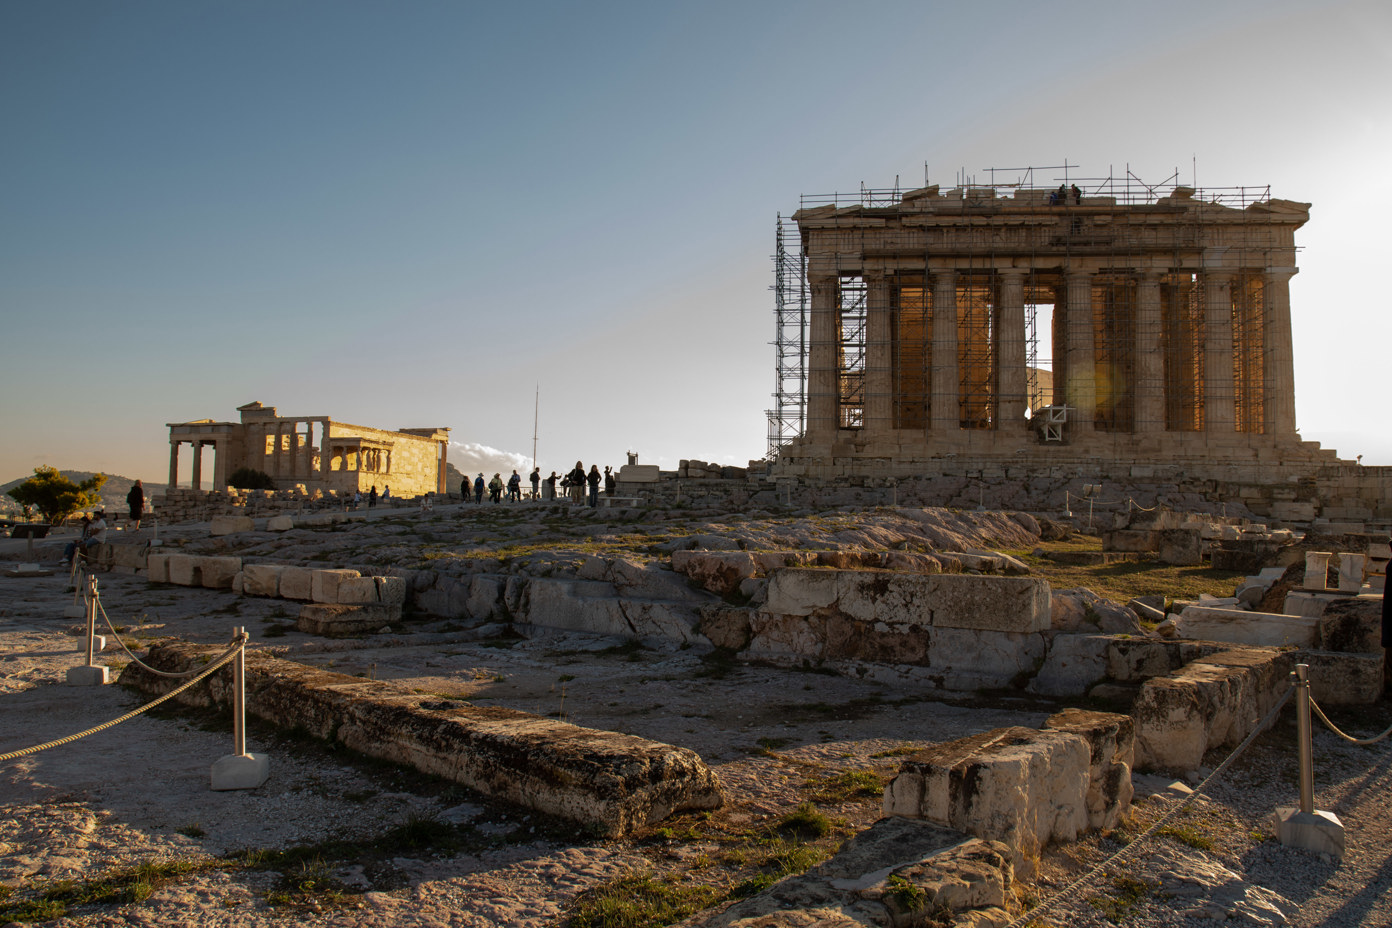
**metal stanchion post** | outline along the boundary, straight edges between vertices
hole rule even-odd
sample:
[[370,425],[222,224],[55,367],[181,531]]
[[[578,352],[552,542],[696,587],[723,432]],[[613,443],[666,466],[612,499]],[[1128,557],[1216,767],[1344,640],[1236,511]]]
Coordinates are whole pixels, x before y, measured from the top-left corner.
[[1292,684],[1296,689],[1296,697],[1299,781],[1299,808],[1284,807],[1276,809],[1275,822],[1278,836],[1283,844],[1330,854],[1341,858],[1345,849],[1344,829],[1336,814],[1314,809],[1312,734],[1310,707],[1309,668],[1307,664],[1297,664],[1290,676]]
[[[110,682],[108,667],[95,665],[94,659],[95,651],[101,649],[96,646],[95,624],[98,607],[97,577],[88,575],[87,580],[87,589],[84,596],[86,622],[85,664],[67,669],[66,682],[70,685],[104,685]],[[104,647],[105,639],[101,638],[101,647]]]
[[233,705],[234,753],[220,758],[211,768],[211,788],[216,791],[257,788],[265,782],[269,774],[269,762],[267,756],[246,753],[245,739],[245,648],[248,638],[244,627],[236,627],[233,631],[233,643],[240,645],[233,661]]

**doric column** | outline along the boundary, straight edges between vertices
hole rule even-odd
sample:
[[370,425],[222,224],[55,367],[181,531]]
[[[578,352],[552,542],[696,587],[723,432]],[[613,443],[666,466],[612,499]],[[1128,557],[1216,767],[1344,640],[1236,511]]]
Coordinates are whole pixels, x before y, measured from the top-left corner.
[[302,473],[307,482],[315,478],[316,472],[313,461],[314,448],[313,433],[314,420],[305,420],[306,429],[305,434],[304,462]]
[[889,280],[883,272],[866,275],[867,295],[865,409],[865,428],[867,432],[885,432],[892,428],[891,339],[891,306]]
[[227,485],[227,461],[224,453],[225,443],[220,440],[213,440],[212,444],[214,456],[213,481],[215,490],[225,489]]
[[1025,429],[1028,423],[1024,416],[1028,406],[1028,379],[1026,349],[1024,294],[1024,279],[1026,272],[1021,269],[1007,269],[998,272],[999,287],[996,308],[995,340],[996,344],[996,421],[998,429]]
[[1134,350],[1135,392],[1135,433],[1151,433],[1164,431],[1165,423],[1164,403],[1165,389],[1163,369],[1160,272],[1145,271],[1138,283]]
[[930,401],[931,407],[930,430],[940,432],[954,432],[959,429],[961,419],[958,362],[958,326],[956,300],[956,271],[946,270],[935,273],[931,315],[932,346],[931,357]]
[[1094,426],[1096,404],[1094,315],[1092,304],[1092,272],[1087,270],[1072,270],[1067,273],[1067,380],[1064,393],[1069,410],[1066,427],[1072,432],[1091,432]]
[[202,447],[203,443],[201,439],[197,439],[192,442],[193,448],[192,470],[191,485],[193,489],[201,490]]
[[1235,411],[1232,301],[1231,296],[1231,274],[1219,271],[1206,271],[1203,276],[1205,316],[1204,363],[1204,431],[1217,434],[1235,432]]
[[838,280],[833,274],[810,277],[811,299],[809,330],[808,405],[806,437],[814,441],[829,442],[833,440],[838,426],[839,412],[837,332],[836,318],[838,291]]
[[282,447],[283,439],[282,435],[283,423],[277,420],[269,431],[274,437],[271,453],[270,470],[271,475],[278,478],[283,475],[283,456]]
[[320,456],[319,477],[327,484],[330,478],[332,455],[329,438],[329,420],[325,419],[316,420],[320,428],[320,437],[319,450]]
[[180,441],[171,437],[170,444],[169,475],[168,488],[177,488],[177,477]]
[[1294,435],[1296,425],[1292,334],[1290,310],[1289,283],[1297,268],[1269,268],[1264,275],[1263,297],[1264,307],[1264,433],[1271,435]]
[[443,494],[448,493],[448,487],[446,479],[447,461],[447,451],[448,439],[438,442],[437,485],[437,492]]

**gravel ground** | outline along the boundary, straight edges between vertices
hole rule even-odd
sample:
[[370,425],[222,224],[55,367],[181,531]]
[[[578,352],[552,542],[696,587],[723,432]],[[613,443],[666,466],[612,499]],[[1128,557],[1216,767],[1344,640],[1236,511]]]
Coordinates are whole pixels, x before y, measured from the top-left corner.
[[[149,713],[89,738],[0,765],[0,886],[23,887],[80,879],[158,859],[201,862],[142,901],[77,906],[53,924],[122,926],[253,925],[294,922],[316,926],[556,926],[577,894],[635,868],[708,878],[701,862],[716,850],[709,837],[582,842],[523,810],[499,806],[451,786],[252,725],[250,749],[271,756],[271,780],[253,792],[211,792],[207,767],[232,747],[226,724],[180,709]],[[715,680],[691,652],[614,652],[614,641],[570,634],[497,649],[440,626],[419,626],[415,634],[330,643],[295,633],[267,638],[260,632],[286,622],[283,603],[155,585],[130,577],[102,573],[103,603],[133,648],[167,636],[225,642],[235,624],[249,627],[255,644],[294,659],[476,701],[563,716],[578,724],[627,732],[695,749],[717,770],[730,800],[710,826],[733,833],[789,812],[808,796],[808,780],[856,770],[893,773],[893,751],[1013,724],[1038,725],[1056,705],[1027,700],[945,700],[914,686],[761,668],[738,668]],[[1287,713],[1192,807],[1134,858],[1045,915],[1045,924],[1075,928],[1119,923],[1158,928],[1213,925],[1392,926],[1392,743],[1355,747],[1322,730],[1316,735],[1316,805],[1341,816],[1348,848],[1342,861],[1283,846],[1271,838],[1273,809],[1297,803],[1293,728]],[[0,579],[0,753],[82,730],[140,706],[142,697],[119,686],[78,688],[61,685],[67,668],[81,663],[78,621],[64,617],[66,578]],[[245,848],[266,851],[340,840],[365,844],[421,819],[454,823],[475,837],[470,846],[333,860],[327,872],[310,859],[289,870],[230,865],[224,856]],[[1021,895],[1041,899],[1120,847],[1111,838],[1092,836],[1078,844],[1050,849],[1040,863],[1040,879]],[[853,797],[824,806],[849,829],[865,827],[879,815],[877,799]],[[1392,707],[1386,703],[1334,718],[1353,732],[1369,735],[1392,723]],[[1137,801],[1128,829],[1139,832],[1174,800],[1170,791]],[[296,888],[326,879],[350,891],[339,901]],[[276,893],[293,895],[292,903],[272,904]]]

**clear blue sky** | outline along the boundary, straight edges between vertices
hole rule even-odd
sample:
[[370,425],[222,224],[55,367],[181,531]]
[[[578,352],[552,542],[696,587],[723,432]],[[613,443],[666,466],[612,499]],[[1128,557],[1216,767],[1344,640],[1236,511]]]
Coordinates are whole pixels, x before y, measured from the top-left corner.
[[773,380],[771,266],[775,214],[797,209],[799,195],[954,180],[990,167],[1076,163],[1087,177],[1131,170],[1150,180],[1195,174],[1201,186],[1270,185],[1274,196],[1314,203],[1292,289],[1301,433],[1371,463],[1392,463],[1392,436],[1372,409],[1382,404],[1381,347],[1392,337],[1382,214],[1392,197],[1392,7],[1384,2],[1081,3],[775,2],[640,3],[50,2],[0,4],[0,311],[3,315],[0,481],[45,464],[165,480],[168,421],[235,418],[235,406],[257,399],[287,414],[320,415],[374,427],[451,426],[454,439],[531,457],[535,390],[540,386],[539,463],[547,470],[580,460],[620,464],[627,449],[668,467],[685,457],[739,464],[763,455]]

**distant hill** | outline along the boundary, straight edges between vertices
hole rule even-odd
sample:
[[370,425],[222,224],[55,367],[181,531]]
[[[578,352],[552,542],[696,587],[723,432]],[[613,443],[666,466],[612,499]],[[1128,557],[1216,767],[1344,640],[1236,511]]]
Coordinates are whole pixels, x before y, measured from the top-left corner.
[[[101,490],[102,505],[108,510],[125,512],[126,508],[126,497],[136,479],[108,474],[107,479]],[[19,512],[19,507],[8,495],[9,490],[23,483],[32,477],[33,473],[0,485],[0,511]],[[60,470],[61,474],[76,483],[93,477],[95,472]],[[147,498],[162,495],[165,487],[144,486]]]

